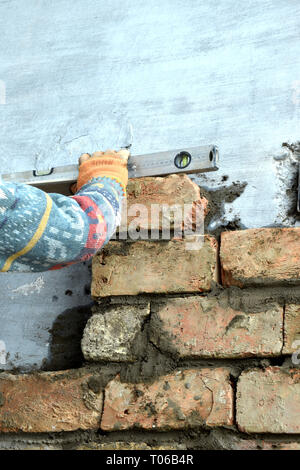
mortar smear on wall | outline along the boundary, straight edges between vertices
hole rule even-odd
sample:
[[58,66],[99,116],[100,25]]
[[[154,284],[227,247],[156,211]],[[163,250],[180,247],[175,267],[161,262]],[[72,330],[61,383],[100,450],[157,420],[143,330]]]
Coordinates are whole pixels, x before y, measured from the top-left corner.
[[39,276],[36,280],[29,284],[25,284],[16,288],[11,291],[14,295],[10,296],[10,298],[14,298],[18,296],[26,296],[30,295],[34,293],[38,293],[39,294],[44,287],[45,286],[45,282],[43,276]]
[[277,188],[274,199],[278,212],[278,213],[274,223],[283,226],[300,226],[300,214],[297,213],[297,200],[298,178],[300,155],[300,145],[283,143],[282,145],[284,149],[277,153],[273,158],[273,165],[276,181],[277,179]]

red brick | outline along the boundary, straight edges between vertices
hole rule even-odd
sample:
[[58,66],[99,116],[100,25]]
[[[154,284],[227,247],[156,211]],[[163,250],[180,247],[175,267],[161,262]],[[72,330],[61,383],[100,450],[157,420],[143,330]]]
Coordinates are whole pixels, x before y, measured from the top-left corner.
[[252,229],[240,231],[223,232],[221,236],[221,247],[220,251],[222,280],[223,285],[243,287],[256,285],[260,286],[287,284],[300,285],[300,228],[262,228],[260,229]]
[[151,340],[163,351],[177,353],[179,357],[228,358],[256,356],[260,357],[280,355],[282,347],[283,308],[276,304],[267,305],[264,311],[256,313],[247,313],[230,307],[227,296],[211,297],[204,297],[197,296],[185,298],[171,298],[152,303],[152,315],[150,324]]
[[183,429],[205,425],[213,427],[233,424],[233,391],[230,383],[228,370],[220,368],[212,369],[208,369],[179,371],[159,378],[152,384],[136,384],[122,383],[118,377],[108,383],[105,392],[105,399],[104,410],[101,425],[102,429],[108,431],[136,428],[166,430],[171,429]]
[[300,433],[300,422],[299,418],[300,402],[300,370],[275,367],[270,367],[264,370],[256,369],[242,373],[239,379],[237,387],[237,423],[240,430],[249,433],[270,433],[279,434],[283,433],[294,434]]
[[[204,216],[208,211],[208,201],[200,195],[200,187],[195,183],[185,174],[179,175],[174,174],[166,177],[156,177],[134,178],[129,180],[127,188],[127,211],[123,211],[122,223],[120,231],[124,230],[134,219],[137,223],[136,227],[142,231],[152,228],[152,230],[162,230],[162,217],[151,217],[151,207],[154,205],[162,206],[167,205],[171,207],[175,205],[180,208],[185,217],[184,222],[189,225],[193,217],[193,210],[197,205],[202,208]],[[164,222],[169,224],[171,229],[183,229],[182,221],[177,221],[174,217],[172,211],[169,217],[166,212],[162,212],[164,215]],[[144,206],[142,211],[137,211],[136,204]],[[191,206],[191,209],[184,212],[184,205]]]
[[[297,351],[300,351],[300,305],[296,304],[287,304],[285,310],[284,333],[284,343],[283,354],[291,354]],[[299,357],[300,359],[300,352]]]
[[0,375],[0,394],[2,406],[0,406],[0,432],[51,432],[93,429],[99,428],[102,406],[102,392],[96,394],[87,388],[87,382],[92,373],[76,370],[78,371],[46,372],[33,374],[13,375],[4,373]]
[[201,292],[211,290],[212,282],[217,279],[217,242],[213,237],[205,236],[203,247],[198,250],[187,250],[185,240],[177,240],[153,242],[147,241],[125,242],[115,241],[108,244],[93,260],[92,296],[95,298],[99,297],[127,295],[135,295],[143,293],[166,293]]

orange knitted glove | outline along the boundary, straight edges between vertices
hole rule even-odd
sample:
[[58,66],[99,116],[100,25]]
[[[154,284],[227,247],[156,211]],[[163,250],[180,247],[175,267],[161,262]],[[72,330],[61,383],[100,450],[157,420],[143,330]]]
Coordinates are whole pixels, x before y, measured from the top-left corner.
[[80,158],[79,174],[76,187],[72,187],[72,191],[77,191],[85,184],[93,178],[102,177],[100,176],[111,178],[119,182],[123,188],[124,194],[126,193],[126,188],[128,180],[128,176],[127,161],[129,156],[129,152],[124,150],[117,152],[111,150],[104,152],[95,152],[91,157],[85,154]]

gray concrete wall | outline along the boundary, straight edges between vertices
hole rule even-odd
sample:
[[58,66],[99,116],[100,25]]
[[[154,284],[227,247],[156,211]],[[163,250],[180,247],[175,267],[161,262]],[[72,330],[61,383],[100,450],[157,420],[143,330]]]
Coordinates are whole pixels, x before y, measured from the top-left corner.
[[[223,215],[212,221],[212,227],[238,220],[241,226],[248,227],[297,223],[294,214],[286,215],[294,204],[296,170],[291,153],[281,148],[282,142],[299,140],[300,95],[300,58],[299,54],[300,4],[297,0],[253,0],[238,2],[231,0],[121,0],[73,0],[0,0],[0,161],[3,172],[74,163],[81,151],[117,146],[120,142],[123,126],[131,122],[134,131],[133,154],[214,143],[220,147],[221,167],[218,174],[195,177],[198,183],[210,189],[219,189],[238,181],[248,184],[240,197],[225,205]],[[0,340],[5,341],[10,355],[9,367],[41,367],[49,354],[50,330],[58,316],[66,310],[91,302],[87,297],[64,295],[71,285],[80,291],[89,278],[78,266],[65,271],[35,275],[1,275]],[[52,302],[55,294],[62,302]]]

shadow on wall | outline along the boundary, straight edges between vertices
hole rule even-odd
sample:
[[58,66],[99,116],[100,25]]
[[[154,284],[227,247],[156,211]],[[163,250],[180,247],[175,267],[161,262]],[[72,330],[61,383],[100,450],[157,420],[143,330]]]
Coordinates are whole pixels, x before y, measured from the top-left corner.
[[78,306],[73,308],[67,309],[57,316],[52,327],[49,331],[50,335],[49,355],[48,359],[45,359],[42,366],[42,370],[47,371],[54,371],[80,367],[82,364],[84,359],[81,350],[81,340],[86,323],[92,314],[91,309],[94,304],[92,301],[88,306]]

